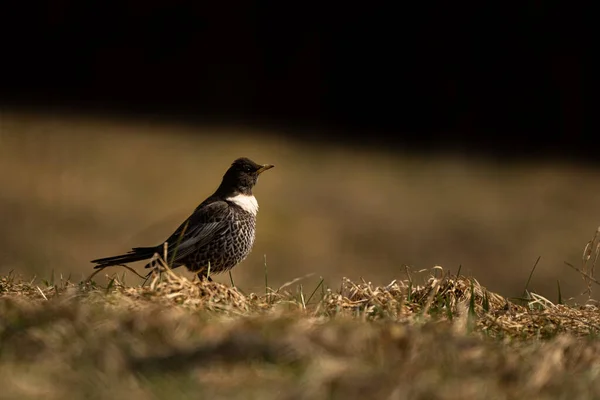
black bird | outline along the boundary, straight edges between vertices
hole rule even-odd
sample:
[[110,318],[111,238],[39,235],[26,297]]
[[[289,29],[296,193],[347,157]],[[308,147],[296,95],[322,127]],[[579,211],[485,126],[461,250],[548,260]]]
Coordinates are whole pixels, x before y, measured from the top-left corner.
[[[200,279],[208,277],[210,263],[210,274],[225,272],[244,260],[251,251],[255,237],[256,216],[258,211],[258,203],[252,191],[260,174],[275,166],[268,164],[260,165],[247,158],[239,158],[234,161],[223,177],[221,184],[215,192],[198,206],[188,219],[182,223],[172,235],[166,240],[168,244],[167,261],[172,268],[184,265],[191,271],[197,273]],[[156,253],[163,254],[164,243],[156,246],[134,248],[127,254],[93,260],[92,263],[98,264],[93,268],[99,268],[150,259]]]

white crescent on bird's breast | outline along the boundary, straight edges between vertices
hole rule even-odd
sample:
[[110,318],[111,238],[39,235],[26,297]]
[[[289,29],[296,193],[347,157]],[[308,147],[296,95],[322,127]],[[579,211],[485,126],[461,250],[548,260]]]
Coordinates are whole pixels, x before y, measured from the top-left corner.
[[238,194],[238,195],[231,197],[225,199],[237,205],[247,212],[252,214],[256,216],[259,208],[258,203],[256,199],[253,195],[247,196],[249,195]]

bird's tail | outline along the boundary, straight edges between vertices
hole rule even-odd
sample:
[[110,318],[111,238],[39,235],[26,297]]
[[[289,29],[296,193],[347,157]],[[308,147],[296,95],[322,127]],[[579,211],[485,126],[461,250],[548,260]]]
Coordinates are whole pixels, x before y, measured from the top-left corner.
[[125,254],[117,256],[109,257],[93,260],[90,262],[97,264],[94,268],[96,269],[110,266],[119,265],[125,264],[138,261],[145,260],[150,258],[159,250],[158,247],[140,247],[138,248],[134,248],[129,252]]

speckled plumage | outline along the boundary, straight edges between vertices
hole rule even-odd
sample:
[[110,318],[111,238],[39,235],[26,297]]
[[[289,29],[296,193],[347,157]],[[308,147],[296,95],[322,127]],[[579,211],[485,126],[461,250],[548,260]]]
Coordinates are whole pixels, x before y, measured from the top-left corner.
[[217,273],[227,271],[245,259],[251,250],[255,239],[256,215],[245,210],[230,200],[215,200],[210,199],[201,204],[190,218],[179,227],[167,241],[171,245],[175,248],[183,230],[185,230],[176,253],[169,251],[169,261],[175,253],[174,267],[185,265],[190,271],[197,272],[207,271],[210,262],[211,273]]
[[[273,167],[272,165],[259,165],[246,158],[235,160],[224,176],[221,184],[215,193],[200,204],[193,212],[166,241],[168,245],[168,261],[174,269],[183,265],[200,276],[207,276],[209,263],[211,274],[225,272],[244,260],[250,252],[254,243],[258,204],[252,192],[260,173]],[[156,253],[162,254],[163,244],[151,247],[134,248],[128,253],[123,255],[93,260],[97,268],[149,259]]]

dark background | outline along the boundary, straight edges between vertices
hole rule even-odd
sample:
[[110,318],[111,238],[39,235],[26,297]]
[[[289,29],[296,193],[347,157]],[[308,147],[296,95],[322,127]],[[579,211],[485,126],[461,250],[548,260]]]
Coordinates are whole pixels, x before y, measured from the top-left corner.
[[492,156],[533,158],[540,155],[593,161],[599,157],[590,139],[594,129],[590,81],[595,73],[590,64],[594,44],[587,25],[591,13],[570,3],[568,7],[537,1],[490,3],[418,2],[377,5],[343,3],[324,5],[280,2],[276,4],[161,1],[94,2],[63,0],[36,6],[23,2],[5,3],[1,83],[1,102],[8,107],[142,115],[204,123],[225,121],[277,126],[297,138],[316,139],[313,127],[320,127],[318,138],[374,145],[429,149],[455,149]]

